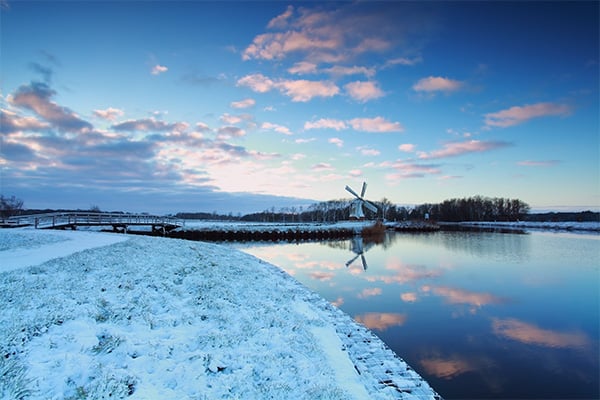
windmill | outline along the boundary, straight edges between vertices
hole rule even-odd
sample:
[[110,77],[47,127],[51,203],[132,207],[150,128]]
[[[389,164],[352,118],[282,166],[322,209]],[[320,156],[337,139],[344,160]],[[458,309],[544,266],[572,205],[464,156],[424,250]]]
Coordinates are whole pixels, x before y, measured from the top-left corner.
[[368,201],[364,199],[364,197],[367,185],[365,181],[363,183],[360,197],[354,190],[353,190],[348,186],[345,187],[346,191],[354,195],[356,199],[352,201],[350,211],[350,219],[364,219],[365,217],[363,210],[363,205],[368,209],[375,213],[378,211],[377,207]]

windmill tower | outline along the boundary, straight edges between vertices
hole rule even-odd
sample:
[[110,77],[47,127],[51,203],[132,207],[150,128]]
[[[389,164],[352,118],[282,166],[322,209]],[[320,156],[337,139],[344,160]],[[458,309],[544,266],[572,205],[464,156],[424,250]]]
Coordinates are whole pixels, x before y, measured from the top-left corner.
[[352,202],[350,206],[350,219],[357,219],[361,220],[365,218],[363,210],[363,206],[375,213],[377,213],[377,207],[371,203],[364,199],[364,197],[367,185],[366,182],[363,182],[362,188],[360,196],[353,190],[348,186],[345,187],[346,191],[347,191],[356,197]]

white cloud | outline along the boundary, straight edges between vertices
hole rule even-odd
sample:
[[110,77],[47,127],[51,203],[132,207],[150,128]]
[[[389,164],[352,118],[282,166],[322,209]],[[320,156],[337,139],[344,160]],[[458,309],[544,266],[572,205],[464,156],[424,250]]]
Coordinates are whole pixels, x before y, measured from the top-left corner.
[[354,169],[349,171],[349,175],[352,177],[359,177],[363,174],[361,170],[357,169]]
[[256,102],[253,98],[247,98],[239,101],[231,102],[230,105],[233,108],[239,109],[248,108],[254,106]]
[[272,80],[261,74],[251,74],[243,77],[238,80],[237,83],[238,86],[247,86],[252,90],[259,93],[264,93],[269,91],[274,88],[274,83]]
[[507,127],[517,125],[532,119],[547,116],[566,116],[571,114],[572,110],[570,106],[565,104],[553,103],[545,102],[547,103],[538,103],[530,105],[520,106],[516,106],[493,113],[489,113],[485,115],[485,122],[486,126],[490,127],[494,126],[499,127]]
[[376,82],[370,81],[356,81],[347,84],[344,86],[349,95],[354,99],[359,101],[364,102],[382,97],[386,94],[379,88]]
[[308,143],[316,141],[316,138],[299,138],[294,141],[295,143],[300,144]]
[[122,110],[115,108],[109,107],[109,108],[102,110],[95,110],[93,111],[94,115],[95,115],[100,118],[113,121],[118,117],[124,116],[124,112]]
[[339,93],[339,88],[332,82],[328,81],[288,80],[284,80],[277,83],[277,88],[286,95],[292,98],[292,101],[297,102],[306,102],[310,100],[314,97],[333,97]]
[[442,77],[435,77],[431,76],[426,78],[421,79],[413,85],[413,90],[421,92],[435,92],[439,91],[448,92],[455,91],[459,89],[463,86],[463,82]]
[[246,86],[256,92],[264,93],[274,89],[278,90],[283,94],[291,98],[295,102],[306,102],[315,97],[333,97],[339,93],[339,89],[335,83],[327,81],[291,80],[281,79],[274,81],[261,74],[252,74],[241,78],[237,81],[238,86]]
[[395,65],[412,66],[422,62],[422,58],[423,57],[419,56],[418,57],[412,58],[413,59],[409,58],[402,57],[391,59],[386,62],[384,66],[384,68],[390,67]]
[[380,151],[364,146],[360,146],[356,148],[362,155],[369,156],[376,156],[380,154]]
[[234,137],[240,137],[245,135],[246,134],[245,130],[242,129],[238,127],[232,126],[226,126],[218,129],[218,134],[217,139],[221,140],[225,140],[230,139]]
[[344,143],[345,142],[341,139],[336,137],[328,139],[328,142],[334,144],[339,147],[343,147]]
[[407,144],[402,144],[398,146],[398,149],[403,152],[407,152],[409,153],[414,152],[416,147],[414,144],[410,144],[406,143]]
[[382,117],[377,117],[373,118],[356,118],[348,121],[352,127],[354,129],[358,131],[373,132],[379,133],[388,132],[402,132],[404,129],[399,122],[391,122]]
[[151,74],[154,75],[158,75],[162,73],[164,73],[168,71],[168,67],[164,66],[158,64],[153,67],[152,66]]
[[286,135],[292,135],[292,133],[288,127],[268,122],[266,122],[261,125],[261,129],[273,130],[276,132]]
[[317,64],[309,62],[303,61],[302,62],[298,62],[288,69],[289,74],[299,74],[297,75],[312,74],[317,73]]
[[320,119],[313,122],[307,122],[303,125],[305,130],[314,129],[334,129],[338,131],[347,128],[347,127],[344,121],[333,119]]

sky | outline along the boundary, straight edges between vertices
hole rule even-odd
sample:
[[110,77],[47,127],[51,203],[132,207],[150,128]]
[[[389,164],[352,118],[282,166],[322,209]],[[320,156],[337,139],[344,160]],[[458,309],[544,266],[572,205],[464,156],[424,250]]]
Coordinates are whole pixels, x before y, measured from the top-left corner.
[[385,198],[398,205],[437,203],[446,199],[476,196],[519,198],[537,211],[600,210],[599,67],[599,2],[438,2],[368,1],[346,2],[176,2],[0,1],[0,194],[21,198],[27,208],[71,208],[163,213],[191,211],[243,213],[311,204],[316,201],[350,198],[346,184],[357,190],[367,181],[366,198],[375,202]]

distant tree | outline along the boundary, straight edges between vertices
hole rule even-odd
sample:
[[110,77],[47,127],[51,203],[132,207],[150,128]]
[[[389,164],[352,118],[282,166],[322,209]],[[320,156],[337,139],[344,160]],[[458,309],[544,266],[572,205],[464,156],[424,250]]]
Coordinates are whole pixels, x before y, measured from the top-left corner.
[[101,210],[99,206],[97,205],[92,205],[91,207],[90,205],[89,211],[92,212],[101,212]]
[[4,220],[12,216],[17,215],[21,212],[24,202],[20,199],[14,196],[8,197],[3,196],[5,195],[0,195],[0,216],[2,220]]

